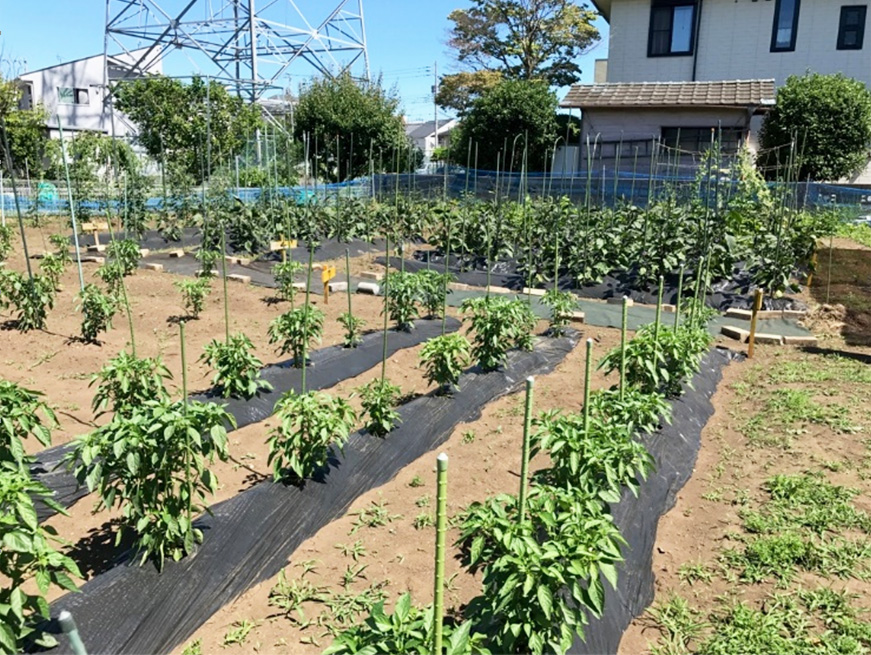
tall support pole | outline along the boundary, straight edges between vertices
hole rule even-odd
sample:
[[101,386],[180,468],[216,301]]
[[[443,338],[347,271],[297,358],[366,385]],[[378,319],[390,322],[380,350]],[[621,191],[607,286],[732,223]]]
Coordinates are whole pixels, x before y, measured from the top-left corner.
[[78,228],[75,213],[75,209],[71,185],[69,170],[66,153],[66,145],[64,140],[62,124],[58,115],[58,127],[62,156],[62,160],[65,172],[67,187],[67,192],[74,238],[77,265],[81,291],[84,291],[84,286],[80,247],[78,235]]
[[[438,91],[438,82],[437,61],[435,61],[433,71],[434,76],[433,89],[434,126],[434,150],[439,147],[439,139],[438,130],[439,126],[438,121],[438,107],[436,99]],[[498,182],[497,184],[497,190],[498,188]]]
[[446,502],[447,480],[448,457],[444,452],[437,456],[437,481],[436,524],[435,565],[433,623],[434,645],[433,652],[440,655],[442,651],[443,627],[444,595],[445,544],[446,530]]

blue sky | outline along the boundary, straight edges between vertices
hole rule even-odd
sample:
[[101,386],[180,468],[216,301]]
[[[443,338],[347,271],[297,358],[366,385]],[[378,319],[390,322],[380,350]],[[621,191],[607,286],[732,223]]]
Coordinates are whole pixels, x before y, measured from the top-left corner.
[[[364,0],[364,8],[370,68],[373,74],[382,73],[385,87],[397,89],[405,113],[409,121],[431,120],[433,116],[431,87],[433,83],[433,67],[436,63],[439,73],[454,72],[458,67],[445,43],[450,25],[447,16],[452,10],[469,6],[467,0]],[[0,0],[0,74],[15,74],[102,52],[106,4],[103,0]],[[594,59],[607,57],[607,25],[598,21],[603,40],[581,59],[582,82],[592,82]],[[320,22],[339,0],[297,0],[297,5],[311,23]],[[197,71],[188,60],[176,57],[164,69],[168,74],[186,75]],[[294,89],[314,72],[310,66],[302,63],[292,69],[289,82]],[[157,0],[170,14],[182,6],[182,0]],[[288,8],[286,21],[298,25],[295,14]],[[200,0],[218,6],[224,0]],[[439,111],[440,120],[447,115]]]

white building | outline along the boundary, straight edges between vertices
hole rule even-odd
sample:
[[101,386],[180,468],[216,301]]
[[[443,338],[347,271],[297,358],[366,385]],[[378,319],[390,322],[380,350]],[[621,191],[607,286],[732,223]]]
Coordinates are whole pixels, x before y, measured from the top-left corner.
[[[722,130],[724,149],[735,148],[743,138],[754,148],[764,114],[773,103],[775,87],[784,83],[787,77],[812,71],[827,74],[840,72],[871,85],[871,48],[864,45],[867,5],[853,0],[592,0],[610,26],[608,59],[596,62],[596,85],[574,85],[561,106],[581,109],[585,136],[607,143],[658,139],[675,146],[679,137],[681,150],[704,149],[712,130]],[[856,180],[871,182],[871,175],[865,173]]]
[[437,129],[434,121],[406,123],[405,128],[406,134],[411,140],[424,154],[424,166],[430,164],[433,152],[437,147],[447,147],[450,141],[449,137],[450,133],[458,123],[456,119],[439,120]]
[[[105,101],[104,55],[97,55],[21,74],[18,79],[23,91],[20,106],[24,110],[42,102],[49,115],[47,126],[51,137],[58,137],[58,119],[65,132],[96,131],[108,134],[113,134],[112,113]],[[144,50],[139,50],[132,53],[108,57],[108,78],[110,82],[125,78],[131,79],[147,74],[158,74],[163,69],[159,60],[146,70],[131,70]],[[135,133],[135,126],[122,114],[115,109],[114,133],[118,136],[125,137]]]

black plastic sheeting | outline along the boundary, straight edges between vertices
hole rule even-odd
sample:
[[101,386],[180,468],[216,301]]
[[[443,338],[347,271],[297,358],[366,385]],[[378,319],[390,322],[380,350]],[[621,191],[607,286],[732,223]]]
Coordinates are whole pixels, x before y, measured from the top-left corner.
[[[160,575],[152,565],[121,564],[85,584],[79,593],[68,594],[52,604],[52,617],[67,609],[73,614],[86,647],[93,653],[164,653],[183,642],[216,611],[254,585],[277,574],[299,545],[332,521],[342,516],[358,496],[390,481],[403,468],[445,442],[458,423],[476,419],[487,402],[520,388],[527,376],[548,373],[578,344],[577,332],[566,338],[539,340],[533,352],[511,352],[505,368],[488,374],[472,369],[461,377],[460,390],[451,397],[429,395],[417,399],[398,409],[403,423],[383,440],[361,432],[352,435],[341,457],[331,463],[323,478],[300,487],[264,482],[212,508],[213,515],[197,519],[206,536],[197,553],[177,563],[168,562]],[[71,653],[69,642],[60,634],[58,653]]]
[[[147,230],[140,239],[134,234],[123,231],[115,232],[114,237],[119,240],[130,238],[138,242],[141,248],[152,250],[161,250],[175,248],[195,249],[199,247],[202,241],[202,232],[199,228],[189,227],[181,229],[181,239],[176,241],[168,240],[157,230]],[[348,248],[352,257],[375,252],[384,252],[385,246],[383,239],[376,239],[372,242],[356,239],[347,242],[329,239],[318,243],[314,253],[314,261],[325,261],[344,257],[345,249]],[[290,255],[298,261],[307,261],[308,249],[303,242],[298,247],[290,249]],[[82,248],[95,245],[94,234],[79,234],[79,243]],[[109,245],[112,236],[107,232],[100,232],[99,241],[101,245]],[[280,252],[265,254],[266,259],[278,260],[281,258]],[[227,252],[231,254],[236,252],[227,241]],[[73,236],[69,240],[73,244]]]
[[[560,277],[559,287],[586,298],[603,299],[626,296],[639,303],[656,304],[658,291],[657,284],[645,284],[633,271],[612,271],[597,284],[588,284],[578,287],[573,277],[566,275]],[[706,303],[720,312],[730,308],[751,309],[753,287],[749,273],[741,267],[737,267],[732,280],[718,280],[711,283],[711,291],[706,296]],[[486,288],[488,278],[486,261],[481,257],[474,260],[455,258],[451,256],[448,269],[460,283]],[[527,285],[527,280],[518,270],[517,262],[504,260],[490,263],[490,284],[518,291]],[[444,256],[435,254],[431,251],[417,250],[413,259],[405,259],[405,271],[416,272],[428,267],[444,272]],[[801,301],[789,297],[773,298],[765,296],[763,309],[777,310],[788,309],[802,310],[807,308]],[[664,282],[663,303],[676,304],[680,272],[674,271],[665,276]],[[684,296],[692,294],[690,274],[686,274]],[[391,267],[400,269],[400,258],[390,257]],[[384,265],[387,260],[385,256],[375,258],[376,263]]]
[[[383,346],[382,332],[372,332],[365,335],[361,344],[355,349],[333,346],[313,351],[310,356],[306,376],[308,389],[317,390],[331,387],[345,379],[357,376],[381,362]],[[239,428],[267,419],[272,413],[275,403],[282,394],[291,389],[301,390],[301,369],[292,367],[289,361],[263,368],[261,376],[272,384],[273,390],[250,400],[225,399],[213,392],[190,396],[194,400],[226,404],[228,412],[235,416]],[[56,468],[63,458],[74,446],[70,443],[48,449],[36,455],[37,462],[31,468],[33,476],[54,491],[54,500],[67,508],[88,494],[87,488],[79,486],[74,476],[63,467]],[[441,320],[422,320],[415,321],[415,329],[410,332],[388,331],[387,350],[388,357],[399,350],[417,345],[441,333]],[[44,521],[56,512],[42,503],[37,503],[37,513],[40,521]],[[445,324],[446,331],[451,332],[458,330],[461,324],[456,318],[448,317]]]
[[616,590],[605,584],[605,609],[601,618],[591,617],[585,632],[586,642],[576,638],[570,652],[580,655],[616,653],[625,630],[633,619],[643,613],[653,600],[655,575],[652,569],[653,551],[660,517],[673,507],[678,493],[692,476],[701,443],[701,432],[714,411],[711,400],[722,376],[722,370],[737,354],[717,347],[702,359],[700,370],[692,379],[693,389],[684,384],[685,393],[673,402],[672,423],[651,434],[642,435],[641,439],[656,461],[656,470],[641,484],[637,498],[626,488],[620,502],[610,507],[615,521],[628,545],[623,548],[624,561],[618,566],[618,584]]

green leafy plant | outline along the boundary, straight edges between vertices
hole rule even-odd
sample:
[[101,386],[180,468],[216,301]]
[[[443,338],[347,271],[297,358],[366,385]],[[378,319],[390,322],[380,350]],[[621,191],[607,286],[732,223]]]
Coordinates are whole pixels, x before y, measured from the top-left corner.
[[51,443],[50,430],[58,426],[55,412],[41,399],[41,394],[6,380],[0,380],[0,462],[12,462],[23,468],[30,461],[24,449],[24,439],[32,436],[42,445],[46,447]]
[[[682,392],[681,383],[688,381],[698,370],[702,356],[710,346],[711,335],[704,328],[682,327],[675,330],[662,326],[657,330],[653,324],[641,327],[626,347],[626,384],[638,387],[644,393],[662,393],[669,397],[679,396]],[[619,346],[605,356],[598,367],[608,373],[621,369],[621,350]]]
[[217,263],[221,257],[221,252],[211,249],[200,248],[196,253],[196,257],[200,262],[200,268],[199,277],[204,278],[209,278],[213,277],[213,272],[216,268]]
[[15,271],[3,271],[2,283],[5,300],[17,310],[17,329],[22,332],[27,332],[31,330],[41,330],[45,328],[48,313],[54,306],[56,287],[48,277],[41,275],[35,275],[31,279]]
[[65,269],[66,261],[60,255],[53,253],[46,253],[40,261],[40,272],[50,283],[53,289],[57,290],[60,286],[60,279]]
[[270,451],[268,461],[272,466],[275,481],[280,481],[292,475],[298,480],[303,480],[313,475],[326,465],[333,446],[341,449],[348,437],[356,419],[355,412],[345,400],[332,397],[325,393],[309,392],[300,394],[291,389],[280,398],[275,407],[275,415],[279,422],[273,429],[268,440]]
[[583,414],[565,414],[558,410],[543,412],[534,422],[537,429],[532,438],[532,456],[544,450],[550,455],[552,467],[538,474],[550,484],[576,488],[594,497],[598,497],[607,502],[619,502],[623,487],[627,487],[637,495],[639,483],[638,478],[644,479],[654,466],[653,460],[643,444],[633,438],[629,427],[625,423],[605,422],[591,415],[586,428]]
[[424,269],[417,273],[419,284],[420,300],[422,305],[430,318],[435,318],[440,316],[445,302],[446,296],[450,291],[446,286],[455,278],[449,273],[439,273],[433,270],[428,270]]
[[469,318],[474,335],[472,341],[472,356],[484,370],[493,370],[505,362],[508,351],[512,346],[530,350],[532,344],[531,333],[537,320],[526,302],[519,300],[510,300],[495,296],[488,297],[468,298],[461,304],[461,311]]
[[472,349],[471,345],[466,337],[457,333],[449,333],[432,338],[425,343],[420,352],[420,358],[425,370],[424,375],[429,383],[439,385],[439,393],[450,391],[451,387],[456,387],[463,370],[470,364]]
[[370,505],[354,513],[356,517],[351,530],[348,534],[354,534],[364,527],[370,528],[381,527],[402,518],[402,514],[391,514],[387,508],[387,502],[383,501],[379,502],[371,501]]
[[345,348],[354,348],[362,342],[362,328],[367,324],[365,320],[350,313],[344,312],[337,319],[340,324],[345,330],[345,334],[343,344]]
[[325,316],[322,310],[314,306],[295,308],[275,318],[268,327],[269,343],[279,343],[278,349],[281,354],[292,354],[294,366],[301,367],[307,365],[303,360],[303,353],[307,346],[319,342],[322,334]]
[[186,401],[147,400],[124,414],[115,414],[110,422],[76,441],[75,449],[64,459],[72,467],[79,483],[100,494],[97,509],[119,507],[123,524],[116,538],[116,546],[127,531],[134,534],[137,551],[142,553],[141,563],[152,556],[160,569],[167,556],[177,561],[194,550],[196,543],[202,542],[203,534],[192,520],[205,509],[206,494],[215,494],[218,479],[206,466],[217,458],[224,462],[228,457],[226,426],[235,426],[235,418],[217,404]]
[[388,277],[385,287],[385,309],[390,319],[396,323],[397,329],[407,331],[412,330],[414,321],[419,315],[417,305],[420,289],[420,278],[414,273],[392,272]]
[[174,282],[175,287],[180,291],[186,312],[192,319],[197,319],[202,311],[204,306],[205,296],[211,292],[211,286],[208,278],[201,278],[193,280],[179,280]]
[[117,240],[110,242],[107,248],[107,254],[119,267],[123,277],[129,276],[136,270],[141,256],[139,245],[135,240],[129,239]]
[[114,297],[104,294],[95,284],[87,284],[82,292],[78,295],[79,303],[77,310],[82,312],[83,317],[81,327],[82,338],[89,343],[97,343],[99,334],[111,328],[111,322],[117,309],[117,303]]
[[295,275],[302,271],[304,267],[301,262],[290,259],[273,265],[272,270],[280,297],[291,302],[294,301],[297,289],[294,285],[294,279]]
[[[431,605],[423,609],[413,606],[410,593],[405,593],[397,601],[392,615],[384,610],[384,601],[377,603],[364,623],[347,629],[338,634],[331,645],[324,651],[324,655],[341,655],[355,653],[376,655],[380,654],[391,655],[396,653],[427,655],[433,653],[433,611]],[[443,655],[483,655],[490,652],[483,646],[483,634],[472,634],[472,623],[467,621],[458,626],[450,622],[445,623],[443,632],[444,644]]]
[[252,630],[256,627],[258,623],[243,619],[238,621],[234,621],[230,629],[223,636],[222,644],[224,647],[237,644],[244,644]]
[[0,654],[13,655],[36,646],[50,648],[56,645],[56,640],[51,635],[42,633],[39,625],[50,618],[50,607],[45,597],[52,585],[68,591],[77,591],[72,577],[82,578],[76,563],[57,549],[53,543],[55,532],[53,528],[39,526],[35,504],[35,499],[64,516],[66,511],[53,500],[53,492],[42,484],[31,479],[28,469],[9,461],[0,461],[0,543],[4,544],[0,552],[0,575],[4,579],[0,592]]
[[628,387],[623,390],[617,389],[599,390],[590,394],[590,415],[606,424],[625,425],[630,432],[653,432],[659,429],[663,421],[670,422],[671,414],[671,405],[662,394],[656,393],[648,394],[634,387]]
[[368,418],[366,429],[372,434],[382,437],[389,433],[400,419],[394,408],[400,396],[401,390],[397,385],[393,385],[389,380],[378,378],[359,388],[363,412]]
[[95,274],[107,287],[108,292],[112,295],[116,296],[120,296],[122,289],[124,273],[122,265],[117,261],[107,261],[96,270]]
[[283,611],[286,617],[304,625],[306,618],[302,606],[309,602],[323,602],[326,597],[326,589],[315,585],[305,578],[305,572],[296,580],[287,581],[285,568],[279,574],[277,582],[269,592],[268,604],[278,608]]
[[6,225],[0,225],[0,262],[5,261],[12,250],[12,237],[14,233],[11,224]]
[[111,359],[95,374],[91,378],[89,386],[98,385],[92,404],[93,411],[99,415],[108,412],[126,415],[130,415],[135,408],[150,400],[168,401],[169,395],[165,387],[165,381],[171,379],[171,374],[159,358],[140,358],[123,351],[118,355]]
[[488,646],[495,652],[566,653],[575,635],[583,637],[588,612],[600,617],[605,606],[602,576],[615,588],[617,581],[616,564],[621,561],[620,548],[625,542],[600,501],[570,488],[533,485],[530,489],[526,521],[518,520],[517,497],[506,495],[497,496],[484,503],[473,503],[460,518],[460,537],[457,542],[463,563],[473,572],[482,570],[483,593],[470,602],[466,616],[472,617],[477,628],[489,636]]
[[576,296],[572,293],[555,289],[549,289],[542,298],[542,304],[551,309],[550,332],[552,336],[559,337],[564,335],[571,321],[572,316],[578,305]]
[[71,263],[72,259],[69,252],[70,244],[69,238],[63,234],[53,234],[49,236],[49,242],[53,247],[56,255],[66,264]]
[[263,364],[253,353],[253,344],[245,334],[238,333],[230,336],[227,342],[213,340],[205,346],[205,352],[199,359],[216,372],[211,382],[225,398],[229,397],[250,399],[262,391],[270,391],[274,387],[267,381],[260,378],[260,371]]

